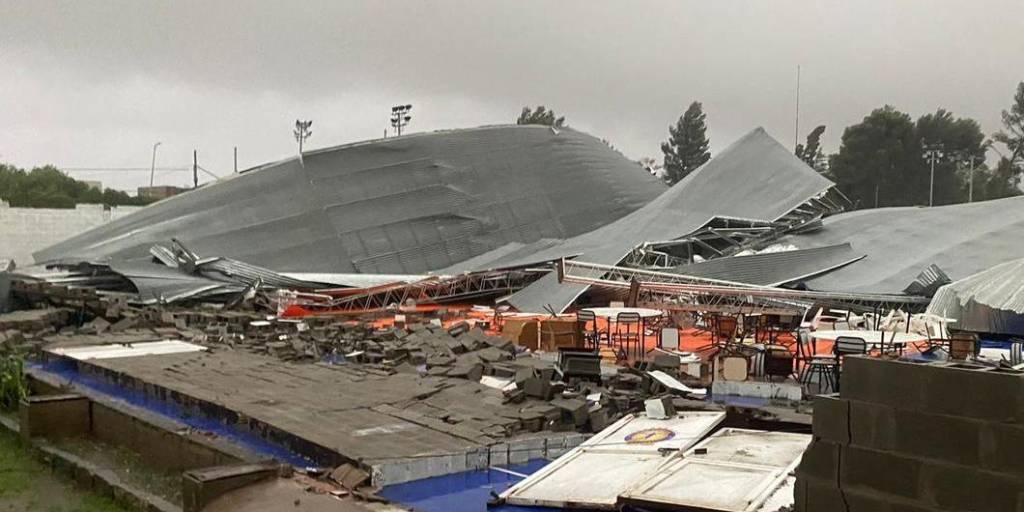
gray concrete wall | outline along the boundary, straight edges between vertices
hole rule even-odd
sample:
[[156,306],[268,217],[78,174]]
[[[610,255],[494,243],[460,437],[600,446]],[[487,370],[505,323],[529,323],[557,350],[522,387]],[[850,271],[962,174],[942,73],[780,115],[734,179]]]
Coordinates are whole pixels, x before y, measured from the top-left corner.
[[819,397],[814,401],[813,438],[797,470],[796,511],[885,511],[1024,511],[1024,375],[981,370],[857,357],[845,360],[840,395]]
[[5,201],[0,201],[0,260],[13,259],[18,266],[26,266],[33,263],[32,252],[49,246],[90,229],[134,212],[142,208],[135,206],[119,206],[107,208],[102,205],[90,204],[80,204],[74,209],[23,208],[12,208]]

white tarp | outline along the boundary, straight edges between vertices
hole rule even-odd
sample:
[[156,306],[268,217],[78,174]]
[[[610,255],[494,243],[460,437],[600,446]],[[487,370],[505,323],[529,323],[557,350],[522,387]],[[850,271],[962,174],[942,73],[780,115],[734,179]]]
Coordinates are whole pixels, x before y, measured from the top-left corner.
[[621,501],[633,505],[656,504],[663,506],[730,512],[755,512],[764,510],[763,506],[771,497],[772,511],[776,510],[779,503],[793,505],[792,489],[787,482],[811,439],[812,435],[727,428],[721,430],[688,450],[669,459],[650,476],[623,493]]
[[509,489],[501,496],[507,503],[516,505],[598,509],[613,509],[620,494],[640,481],[666,461],[671,454],[686,450],[698,442],[724,420],[725,412],[681,412],[675,418],[659,420],[629,415],[603,430],[584,443]]

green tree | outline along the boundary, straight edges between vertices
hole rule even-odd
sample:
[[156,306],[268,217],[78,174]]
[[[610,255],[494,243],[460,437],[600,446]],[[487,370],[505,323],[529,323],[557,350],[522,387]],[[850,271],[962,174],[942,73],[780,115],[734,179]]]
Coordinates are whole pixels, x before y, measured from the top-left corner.
[[670,136],[667,142],[662,143],[661,148],[664,155],[664,166],[666,173],[666,179],[669,184],[677,183],[710,159],[709,141],[706,135],[706,114],[702,111],[702,103],[694,101],[690,105],[674,126],[669,127]]
[[[961,163],[972,158],[978,162],[983,162],[987,148],[984,135],[979,124],[975,120],[967,118],[954,118],[953,114],[943,109],[938,109],[935,113],[922,116],[918,119],[915,128],[923,150],[929,147],[941,147],[940,155],[936,160],[934,175],[934,205],[959,203],[967,201],[967,176]],[[920,174],[922,178],[920,186],[924,194],[915,204],[928,204],[928,194],[931,178],[931,167],[926,154],[922,152],[921,160],[925,169]]]
[[130,196],[124,192],[108,189],[102,192],[93,188],[85,183],[71,178],[52,165],[37,167],[28,172],[11,165],[0,163],[0,199],[6,201],[13,207],[62,208],[74,208],[77,203],[105,204],[110,206],[123,205],[144,205],[150,203],[151,199]]
[[984,166],[976,169],[974,176],[974,200],[984,200],[997,199],[1020,195],[1021,169],[1012,163],[1008,157],[1002,157],[994,169],[989,169]]
[[906,203],[903,198],[904,189],[909,187],[909,183],[900,183],[900,179],[913,174],[919,167],[920,148],[914,132],[914,124],[910,116],[887,105],[873,111],[859,123],[848,127],[844,130],[839,151],[830,158],[830,172],[839,189],[860,207],[889,206]]
[[798,144],[795,149],[795,155],[821,174],[827,172],[827,160],[821,147],[821,137],[826,129],[826,125],[819,125],[809,133],[806,140],[806,144]]
[[562,127],[565,122],[565,116],[557,117],[553,110],[548,110],[545,106],[541,105],[532,110],[528,106],[524,107],[519,117],[516,122],[517,125],[542,125],[558,127]]
[[1010,109],[1002,111],[1002,121],[1005,128],[994,135],[992,139],[1005,145],[1011,153],[1009,159],[1010,163],[1015,165],[1024,159],[1024,82],[1019,82],[1014,98],[1014,102]]
[[931,182],[931,164],[926,159],[925,147],[940,149],[935,167],[934,188],[934,205],[965,202],[967,198],[967,174],[960,163],[971,156],[977,161],[983,161],[986,148],[984,136],[977,121],[967,118],[957,118],[944,109],[922,116],[915,123],[909,115],[887,105],[873,111],[859,123],[845,128],[839,152],[831,157],[829,171],[837,186],[860,207],[920,205],[928,205]]

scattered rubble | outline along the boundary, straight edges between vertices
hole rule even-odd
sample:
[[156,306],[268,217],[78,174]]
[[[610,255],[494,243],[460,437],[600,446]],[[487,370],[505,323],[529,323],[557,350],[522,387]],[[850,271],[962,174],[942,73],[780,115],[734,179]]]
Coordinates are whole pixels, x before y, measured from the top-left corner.
[[[235,309],[206,305],[189,308],[163,305],[135,306],[118,297],[48,285],[20,286],[21,298],[40,308],[0,316],[0,345],[34,352],[48,345],[69,346],[117,343],[127,344],[176,339],[208,347],[212,351],[237,351],[270,357],[292,363],[321,363],[350,366],[362,373],[382,377],[406,374],[430,378],[455,379],[481,383],[501,391],[502,404],[515,407],[515,420],[525,431],[598,431],[629,412],[642,410],[647,398],[688,394],[665,385],[645,370],[660,369],[671,373],[674,378],[686,378],[664,357],[656,358],[650,368],[603,367],[599,358],[569,351],[558,360],[541,357],[503,337],[487,332],[467,320],[441,325],[445,312],[404,316],[402,323],[381,322],[381,314],[358,317],[315,316],[298,319],[272,316],[241,303]],[[505,433],[484,425],[481,430],[502,438]],[[443,421],[457,420],[457,414],[450,414]]]

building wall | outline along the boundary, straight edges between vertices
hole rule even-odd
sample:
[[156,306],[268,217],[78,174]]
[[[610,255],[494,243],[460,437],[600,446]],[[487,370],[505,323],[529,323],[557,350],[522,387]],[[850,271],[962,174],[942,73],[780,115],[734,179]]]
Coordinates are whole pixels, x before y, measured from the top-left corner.
[[78,204],[75,209],[11,208],[6,202],[0,201],[0,259],[13,259],[19,267],[33,264],[32,252],[51,245],[77,234],[139,210],[142,207],[130,206],[107,207],[93,204]]
[[858,357],[845,360],[839,396],[818,397],[814,403],[813,439],[796,471],[796,512],[840,511],[849,512],[902,511],[911,512],[944,511],[1024,511],[1024,377],[1020,374]]

